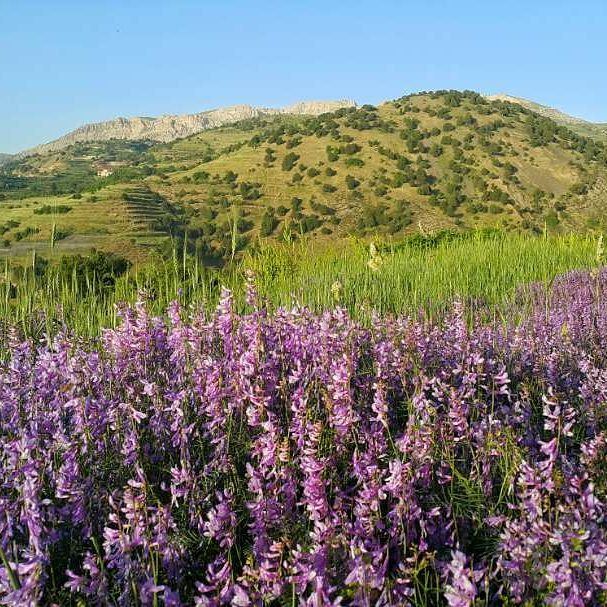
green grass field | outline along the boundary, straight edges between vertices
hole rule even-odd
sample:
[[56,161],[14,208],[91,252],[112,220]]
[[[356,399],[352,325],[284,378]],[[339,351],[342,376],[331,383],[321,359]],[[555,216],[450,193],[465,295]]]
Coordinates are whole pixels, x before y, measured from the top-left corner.
[[107,280],[94,272],[59,272],[53,265],[42,275],[32,270],[40,261],[34,258],[24,267],[5,260],[4,277],[0,285],[0,316],[6,324],[16,323],[28,334],[54,333],[63,326],[83,335],[97,335],[102,328],[117,324],[117,303],[135,301],[139,295],[145,297],[154,313],[163,313],[168,303],[174,300],[211,309],[217,304],[221,286],[232,288],[239,308],[244,307],[245,275],[252,270],[258,291],[271,307],[301,305],[320,310],[336,305],[344,306],[357,318],[369,321],[373,312],[416,315],[421,309],[431,315],[440,315],[455,300],[461,300],[469,310],[483,310],[495,313],[514,304],[517,288],[524,284],[537,281],[548,283],[557,275],[572,269],[593,267],[601,261],[599,239],[589,236],[559,236],[535,237],[495,232],[479,232],[466,235],[443,235],[411,238],[398,245],[385,244],[372,247],[361,241],[345,241],[336,246],[319,247],[312,241],[261,247],[222,269],[207,269],[190,257],[176,252],[173,259],[133,265],[109,287],[100,283]]

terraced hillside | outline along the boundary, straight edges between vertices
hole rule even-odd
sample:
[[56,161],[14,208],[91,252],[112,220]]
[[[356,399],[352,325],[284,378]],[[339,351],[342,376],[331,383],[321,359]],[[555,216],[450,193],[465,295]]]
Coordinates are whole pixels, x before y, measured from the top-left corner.
[[[60,152],[7,163],[0,176],[4,200],[0,204],[20,215],[20,230],[30,226],[41,228],[18,241],[37,241],[48,237],[50,228],[31,212],[33,196],[42,204],[44,187],[69,188],[75,160],[84,175],[73,191],[83,198],[76,204],[64,189],[62,202],[75,208],[54,223],[63,230],[77,209],[88,230],[97,229],[107,211],[117,214],[110,229],[113,239],[133,257],[162,237],[183,238],[187,231],[188,246],[208,257],[224,257],[261,239],[309,237],[328,241],[353,235],[364,238],[397,238],[415,231],[496,227],[519,231],[565,231],[604,228],[606,224],[607,149],[604,143],[578,134],[513,102],[488,100],[472,92],[444,91],[407,96],[375,107],[346,108],[316,117],[282,116],[253,119],[166,144],[112,142],[79,145]],[[7,251],[18,250],[14,227],[6,231]],[[103,163],[112,169],[110,177],[97,177],[94,170]],[[97,199],[94,208],[86,201]]]

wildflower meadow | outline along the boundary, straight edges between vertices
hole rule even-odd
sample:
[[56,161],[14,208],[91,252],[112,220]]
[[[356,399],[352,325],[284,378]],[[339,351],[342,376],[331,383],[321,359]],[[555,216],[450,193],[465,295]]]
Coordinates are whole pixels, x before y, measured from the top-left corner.
[[120,310],[120,323],[96,339],[61,331],[51,340],[34,340],[9,330],[2,348],[9,353],[0,370],[0,603],[4,605],[244,606],[533,605],[604,605],[607,588],[607,355],[606,271],[571,272],[550,283],[521,287],[520,297],[531,303],[523,320],[470,320],[457,302],[444,317],[376,315],[364,325],[339,306],[320,313],[303,307],[268,309],[249,279],[245,312],[236,312],[231,292],[224,289],[215,312],[172,304],[163,317],[150,314],[146,300]]

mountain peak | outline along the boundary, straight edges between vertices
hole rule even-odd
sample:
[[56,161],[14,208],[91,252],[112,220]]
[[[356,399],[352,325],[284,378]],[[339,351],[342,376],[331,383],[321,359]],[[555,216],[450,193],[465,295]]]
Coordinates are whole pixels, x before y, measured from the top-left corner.
[[106,141],[111,139],[130,140],[148,140],[166,143],[174,140],[196,134],[204,130],[225,125],[247,119],[280,114],[302,114],[317,115],[346,107],[355,107],[356,103],[351,100],[330,100],[328,101],[303,101],[281,108],[264,108],[243,104],[207,110],[198,113],[177,115],[169,114],[156,117],[144,117],[140,116],[131,118],[119,117],[106,121],[86,124],[52,141],[21,152],[18,156],[23,156],[56,151],[78,142]]

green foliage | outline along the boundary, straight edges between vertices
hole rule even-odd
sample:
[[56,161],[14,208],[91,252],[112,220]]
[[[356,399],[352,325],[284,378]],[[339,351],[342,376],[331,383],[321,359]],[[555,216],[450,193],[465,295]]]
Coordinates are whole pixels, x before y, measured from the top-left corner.
[[290,171],[296,164],[300,157],[299,155],[293,152],[289,152],[283,159],[282,163],[282,167],[283,171]]
[[244,200],[256,200],[260,198],[261,194],[260,190],[261,184],[257,183],[241,182],[239,188],[240,194]]
[[300,219],[297,226],[299,230],[302,234],[305,233],[310,232],[314,230],[322,225],[322,220],[318,216],[314,215],[303,215]]
[[[467,226],[508,225],[508,229],[534,229],[545,224],[548,213],[554,212],[561,231],[582,227],[605,225],[595,183],[607,176],[607,149],[602,143],[589,140],[511,103],[489,102],[469,91],[437,91],[407,96],[379,107],[346,108],[319,116],[267,116],[208,131],[179,141],[159,145],[87,144],[55,154],[18,160],[0,169],[3,186],[0,202],[22,225],[0,229],[13,244],[10,254],[24,255],[26,245],[13,245],[40,230],[39,242],[47,242],[51,221],[31,216],[58,213],[80,198],[61,225],[60,234],[75,233],[69,247],[93,240],[98,247],[116,236],[121,250],[140,261],[158,248],[169,256],[175,241],[194,254],[203,253],[214,265],[222,254],[233,256],[230,227],[235,206],[243,209],[238,223],[239,247],[255,239],[244,236],[251,230],[282,238],[274,223],[285,216],[284,232],[291,230],[294,240],[303,232],[333,230],[336,240],[362,228],[366,235],[411,232],[419,224],[463,229]],[[77,179],[79,185],[63,195],[20,206],[18,200],[31,195],[49,177],[61,180]],[[99,180],[94,172],[100,161],[113,163],[114,175]],[[116,216],[115,224],[97,230],[96,217],[107,217],[108,211]],[[384,209],[385,224],[381,216],[361,219],[361,208]],[[288,203],[293,194],[307,201],[288,216]],[[305,217],[315,215],[332,226],[313,226]],[[403,197],[411,202],[398,212],[395,207]],[[535,189],[546,190],[546,196],[534,197]],[[51,162],[58,174],[48,174]],[[267,210],[272,200],[276,211]]]
[[111,288],[114,284],[117,278],[124,274],[130,266],[130,261],[119,255],[101,251],[93,251],[88,255],[63,256],[60,260],[57,270],[49,267],[49,272],[55,273],[61,278],[77,282],[80,292]]
[[326,149],[327,158],[329,162],[334,162],[338,160],[340,152],[339,148],[336,148],[332,146],[327,146]]
[[14,241],[20,241],[33,235],[39,233],[40,229],[32,226],[29,226],[19,231],[14,233]]
[[38,215],[53,214],[64,214],[69,213],[72,209],[72,207],[65,205],[44,205],[36,209],[33,212]]
[[268,147],[265,151],[264,163],[267,165],[271,165],[276,159],[276,155],[274,150],[272,148]]
[[20,222],[13,220],[9,220],[4,223],[0,225],[0,235],[2,235],[11,230],[20,226]]
[[320,203],[315,202],[317,201],[311,200],[311,206],[312,210],[322,215],[333,216],[336,214],[336,209],[327,205]]
[[341,154],[352,155],[357,153],[361,151],[361,146],[355,143],[348,143],[340,147],[339,150],[340,155]]
[[355,178],[351,175],[346,175],[345,180],[346,185],[349,190],[353,190],[357,188],[360,184],[360,181]]
[[[335,304],[331,286],[338,280],[345,286],[339,302],[358,318],[371,320],[370,311],[417,314],[421,307],[435,314],[447,308],[455,298],[466,303],[482,302],[509,307],[519,285],[533,281],[548,282],[554,276],[574,268],[594,267],[597,247],[596,238],[572,235],[537,238],[508,233],[479,231],[467,233],[442,232],[418,233],[395,244],[378,244],[383,262],[376,272],[368,267],[369,251],[366,243],[345,242],[321,249],[307,242],[284,245],[264,245],[246,253],[242,261],[219,270],[202,267],[193,254],[186,255],[186,264],[182,268],[182,246],[178,240],[167,259],[125,270],[125,261],[115,257],[87,260],[76,257],[58,264],[64,268],[57,273],[58,266],[37,261],[37,275],[44,274],[44,281],[32,275],[30,263],[21,268],[9,265],[12,283],[0,283],[0,317],[9,322],[16,322],[25,334],[39,337],[42,331],[52,333],[66,324],[78,334],[98,335],[101,328],[116,325],[116,304],[122,301],[134,302],[142,292],[150,295],[149,304],[152,313],[162,314],[171,300],[178,299],[184,304],[195,303],[211,308],[217,304],[221,285],[233,288],[237,310],[242,308],[244,297],[243,269],[252,269],[261,296],[273,307],[280,305],[291,306],[295,296],[300,303],[319,311]],[[247,241],[240,234],[235,245],[240,249]],[[47,315],[47,324],[40,326],[40,311]],[[390,212],[387,228],[391,229],[393,216]],[[200,242],[199,253],[207,253]],[[406,211],[407,203],[403,201],[402,209]]]
[[262,216],[260,227],[260,236],[265,237],[270,236],[274,231],[278,225],[278,221],[273,212],[274,211],[266,210]]
[[299,137],[295,137],[291,139],[286,141],[285,146],[287,149],[291,149],[296,147],[300,145],[303,138]]
[[215,219],[217,215],[217,212],[213,209],[209,207],[205,207],[201,209],[200,208],[199,213],[200,217],[206,220],[211,221]]
[[559,220],[558,215],[555,211],[551,211],[546,214],[545,219],[546,226],[553,229],[557,227],[559,224]]
[[358,229],[373,228],[385,225],[390,221],[386,213],[386,208],[382,206],[367,206],[363,207],[361,216],[358,221]]
[[558,128],[558,126],[552,120],[533,114],[529,114],[526,121],[529,137],[530,144],[535,147],[547,145],[554,142]]
[[573,185],[572,185],[570,189],[570,193],[577,195],[584,195],[588,193],[589,189],[589,188],[588,184],[584,183],[577,183]]
[[227,170],[229,171],[226,171],[223,177],[223,181],[228,184],[236,182],[238,178],[238,174],[231,170]]

